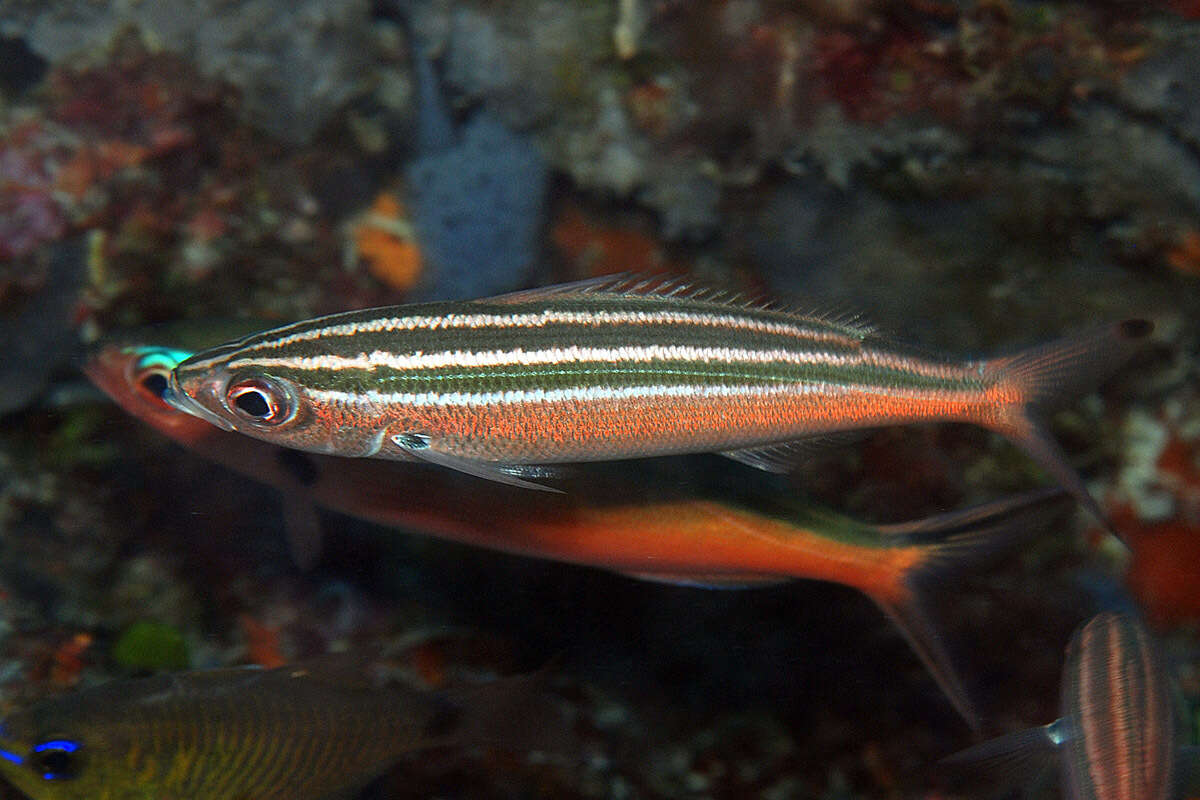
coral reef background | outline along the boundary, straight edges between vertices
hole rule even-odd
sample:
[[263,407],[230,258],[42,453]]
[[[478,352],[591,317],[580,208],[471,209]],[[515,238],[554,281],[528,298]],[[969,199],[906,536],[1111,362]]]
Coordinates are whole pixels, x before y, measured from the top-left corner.
[[[599,572],[482,552],[326,515],[323,557],[312,572],[297,570],[285,546],[285,499],[183,452],[101,399],[74,367],[83,346],[126,329],[156,323],[234,318],[272,323],[355,307],[502,291],[619,271],[666,272],[822,307],[856,309],[905,340],[956,353],[998,353],[1098,321],[1148,313],[1159,324],[1153,343],[1108,386],[1057,414],[1053,429],[1132,548],[1124,552],[1084,517],[1021,553],[946,585],[937,614],[994,731],[1053,720],[1063,647],[1074,625],[1100,608],[1139,607],[1165,642],[1196,724],[1200,682],[1200,232],[1200,6],[1193,2],[1027,2],[1023,0],[426,0],[127,2],[0,0],[0,541],[0,713],[34,698],[142,670],[249,662],[269,664],[380,640],[427,636],[424,669],[508,672],[553,663],[556,690],[577,709],[584,757],[544,763],[489,753],[411,759],[371,788],[364,797],[920,797],[944,791],[932,764],[970,739],[896,631],[867,601],[840,587],[807,583],[733,593],[650,585]],[[945,426],[874,433],[861,442],[818,454],[775,488],[870,520],[907,520],[1045,482],[1023,455],[983,431]],[[759,479],[714,456],[697,468],[735,481]]]

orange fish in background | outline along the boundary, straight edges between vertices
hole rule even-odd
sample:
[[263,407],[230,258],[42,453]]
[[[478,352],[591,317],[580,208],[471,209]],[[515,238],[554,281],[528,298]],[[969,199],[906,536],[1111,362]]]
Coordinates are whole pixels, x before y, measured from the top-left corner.
[[755,586],[799,578],[829,581],[853,587],[869,596],[899,627],[956,708],[973,727],[978,723],[965,689],[937,633],[923,610],[923,594],[931,579],[1026,538],[1066,506],[1064,493],[1052,488],[915,522],[886,526],[861,523],[823,509],[796,506],[771,515],[667,486],[673,482],[648,479],[629,468],[579,471],[568,494],[547,494],[473,479],[458,472],[385,460],[347,458],[289,450],[221,429],[168,405],[162,398],[172,369],[190,351],[144,343],[107,345],[97,350],[84,368],[93,381],[128,412],[205,457],[287,493],[292,516],[312,520],[312,528],[302,521],[296,549],[311,559],[315,553],[315,514],[295,510],[317,505],[380,524],[517,554],[605,568],[643,579],[712,587]]

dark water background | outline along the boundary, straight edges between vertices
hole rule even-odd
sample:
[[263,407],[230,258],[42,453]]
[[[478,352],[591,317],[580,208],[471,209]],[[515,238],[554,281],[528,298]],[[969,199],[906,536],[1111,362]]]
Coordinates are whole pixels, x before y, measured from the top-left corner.
[[[116,647],[139,621],[183,641],[190,668],[308,655],[428,632],[438,662],[499,674],[551,666],[555,690],[578,713],[581,757],[545,765],[487,752],[409,758],[367,792],[369,797],[910,797],[942,791],[933,761],[973,741],[899,634],[867,599],[845,587],[807,582],[740,592],[641,583],[599,570],[520,559],[323,515],[324,549],[314,569],[299,571],[286,547],[280,495],[186,453],[102,398],[77,371],[86,345],[141,325],[238,317],[277,322],[410,299],[469,297],[617,271],[674,272],[739,291],[858,311],[906,341],[964,356],[1005,352],[1095,322],[1148,314],[1158,325],[1153,341],[1104,388],[1054,416],[1053,432],[1133,548],[1124,553],[1081,515],[1019,553],[939,587],[934,610],[992,733],[1053,720],[1062,648],[1077,622],[1104,608],[1140,608],[1162,639],[1194,708],[1200,587],[1200,418],[1197,378],[1200,246],[1200,9],[1193,3],[786,1],[638,2],[166,2],[119,9],[92,2],[0,0],[0,589],[0,710],[147,668]],[[771,478],[712,455],[679,462],[694,478],[819,502],[868,521],[909,520],[1046,482],[1015,448],[980,430],[948,426],[873,433],[863,441],[819,453],[786,478]]]

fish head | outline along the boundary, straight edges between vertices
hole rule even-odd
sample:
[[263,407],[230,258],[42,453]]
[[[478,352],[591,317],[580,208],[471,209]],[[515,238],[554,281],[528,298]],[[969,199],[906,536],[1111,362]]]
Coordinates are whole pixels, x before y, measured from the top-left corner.
[[181,413],[165,400],[171,373],[176,365],[191,355],[191,351],[163,345],[112,343],[102,344],[90,354],[83,366],[84,371],[94,384],[127,412],[186,445],[204,437],[212,430],[193,416]]
[[164,398],[174,408],[204,420],[226,431],[232,431],[285,447],[312,452],[354,457],[372,456],[379,452],[384,439],[385,430],[372,427],[364,410],[330,399],[325,386],[318,382],[296,380],[279,370],[239,365],[237,344],[199,353],[179,363],[171,373]]
[[48,700],[12,714],[0,722],[0,775],[34,800],[118,800],[135,797],[131,792],[135,784],[115,773],[129,760],[118,754],[126,748],[114,746],[114,740],[97,727],[87,708],[75,708],[61,700]]
[[171,372],[176,366],[198,351],[237,336],[244,336],[262,326],[250,320],[218,320],[180,322],[117,333],[92,347],[81,367],[91,381],[125,411],[170,437],[190,447],[220,438],[212,426],[190,414],[182,413],[166,401]]

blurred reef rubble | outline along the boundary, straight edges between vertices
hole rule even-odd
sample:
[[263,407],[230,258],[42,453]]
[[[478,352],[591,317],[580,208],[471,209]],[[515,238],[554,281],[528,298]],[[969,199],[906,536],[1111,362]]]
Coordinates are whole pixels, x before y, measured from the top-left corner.
[[[997,353],[1099,321],[1146,313],[1158,323],[1153,343],[1108,386],[1054,416],[1054,432],[1132,547],[1125,553],[1085,519],[981,573],[949,581],[938,616],[996,731],[1052,719],[1063,645],[1075,624],[1101,607],[1137,603],[1175,658],[1194,727],[1200,724],[1200,112],[1200,6],[1192,2],[1040,2],[1032,0],[222,0],[146,2],[0,0],[0,341],[0,506],[0,714],[33,698],[164,665],[277,664],[331,650],[418,640],[416,667],[435,685],[462,671],[499,675],[552,663],[554,691],[576,708],[585,754],[572,764],[476,753],[406,761],[362,797],[936,797],[941,788],[927,766],[968,739],[901,638],[870,604],[838,586],[807,584],[731,593],[644,584],[586,569],[524,561],[322,515],[328,544],[312,572],[296,570],[284,545],[282,498],[181,451],[91,393],[72,363],[87,343],[128,329],[165,322],[235,318],[269,324],[356,307],[495,292],[619,271],[667,272],[823,307],[856,309],[905,340],[954,353]],[[1045,482],[1023,455],[985,432],[948,427],[872,433],[860,444],[816,454],[780,487],[866,519],[907,520]]]
[[24,39],[32,51],[54,65],[103,53],[115,35],[131,27],[142,31],[154,48],[180,54],[204,73],[238,88],[241,94],[241,108],[247,119],[277,137],[296,142],[306,141],[355,94],[363,73],[371,64],[369,4],[366,0],[279,2],[274,0],[135,2],[40,2],[36,0],[17,0],[0,4],[0,34]]

